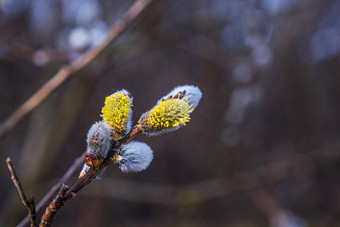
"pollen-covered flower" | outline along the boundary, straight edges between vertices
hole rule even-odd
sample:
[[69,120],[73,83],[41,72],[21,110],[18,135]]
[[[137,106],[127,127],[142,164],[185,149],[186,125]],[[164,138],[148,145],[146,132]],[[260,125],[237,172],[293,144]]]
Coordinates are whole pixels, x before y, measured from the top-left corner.
[[124,136],[131,128],[132,108],[133,99],[131,95],[128,91],[123,89],[105,98],[105,106],[102,109],[102,115],[103,119],[111,128],[114,132],[114,138],[118,140]]
[[142,131],[150,135],[158,135],[160,132],[171,131],[176,129],[183,125],[184,127],[190,120],[190,113],[193,111],[192,106],[189,106],[187,100],[177,99],[170,99],[162,101],[151,110],[147,112],[142,115],[139,121],[140,127]]
[[173,131],[181,127],[186,125],[190,120],[190,115],[194,109],[198,104],[202,96],[202,94],[199,88],[191,85],[184,85],[186,86],[181,86],[174,89],[168,94],[158,101],[156,106],[152,109],[141,116],[138,123],[141,130],[148,135],[153,136],[165,132]]
[[146,169],[150,164],[153,158],[153,153],[150,147],[146,144],[145,143],[132,141],[122,146],[121,149],[118,154],[115,158],[117,162],[120,166],[120,169],[124,172],[140,172]]
[[111,130],[108,124],[102,121],[96,123],[92,125],[88,133],[87,138],[87,150],[85,156],[85,161],[88,166],[96,167],[100,165],[102,161],[106,158],[111,147],[112,138],[111,137]]

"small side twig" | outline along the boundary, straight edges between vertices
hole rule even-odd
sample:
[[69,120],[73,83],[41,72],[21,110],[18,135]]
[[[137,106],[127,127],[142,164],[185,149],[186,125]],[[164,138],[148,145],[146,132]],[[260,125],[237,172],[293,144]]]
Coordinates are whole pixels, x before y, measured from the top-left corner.
[[28,211],[30,220],[31,222],[31,227],[33,227],[37,226],[36,221],[36,214],[34,198],[32,196],[30,200],[28,200],[25,194],[22,186],[16,174],[14,165],[12,164],[11,159],[9,156],[6,160],[8,167],[9,170],[11,174],[11,178],[13,182],[19,193],[21,199],[24,205]]
[[[60,179],[59,182],[54,185],[39,202],[36,207],[36,212],[38,212],[48,203],[58,190],[62,187],[63,183],[68,181],[80,167],[84,162],[84,154],[86,153],[83,153],[83,154],[75,159],[73,163],[65,173]],[[29,216],[27,216],[16,226],[19,227],[23,227],[27,225],[29,221]]]

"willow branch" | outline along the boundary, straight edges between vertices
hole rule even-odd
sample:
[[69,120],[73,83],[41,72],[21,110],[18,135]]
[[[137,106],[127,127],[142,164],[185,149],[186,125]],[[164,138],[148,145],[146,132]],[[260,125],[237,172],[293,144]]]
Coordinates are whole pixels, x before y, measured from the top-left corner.
[[41,219],[40,226],[50,226],[59,210],[70,200],[74,198],[81,189],[90,183],[103,168],[109,165],[114,164],[112,157],[110,154],[110,158],[106,158],[103,162],[100,167],[96,168],[92,168],[70,188],[63,186],[57,195],[54,199],[49,205],[46,209],[44,214],[42,218]]
[[[84,162],[84,156],[85,152],[83,154],[75,159],[73,163],[65,173],[60,179],[58,183],[57,183],[53,186],[52,187],[40,201],[36,207],[36,211],[39,212],[41,209],[43,207],[48,203],[56,192],[61,189],[62,185],[71,177],[73,176],[76,171]],[[135,126],[128,135],[121,140],[116,144],[114,146],[118,147],[122,145],[120,144],[126,143],[136,136],[140,133],[140,130]],[[27,225],[29,221],[29,217],[27,215],[17,226],[19,227],[23,227]],[[58,194],[57,197],[61,197],[61,194]]]
[[121,19],[116,22],[110,29],[107,34],[107,35],[102,43],[90,49],[86,52],[80,57],[73,62],[67,65],[62,66],[59,71],[26,101],[7,118],[0,126],[0,139],[6,133],[11,130],[14,126],[28,114],[43,102],[47,97],[64,83],[72,76],[77,72],[89,65],[92,61],[102,54],[106,48],[120,37],[136,20],[154,0],[137,0],[128,10]]
[[37,226],[36,221],[36,214],[34,198],[32,197],[29,201],[27,198],[24,192],[24,190],[16,174],[14,165],[12,164],[11,159],[9,156],[6,160],[8,168],[11,174],[11,178],[14,184],[17,189],[21,199],[28,212],[30,221],[31,223],[31,227],[33,227]]
[[63,186],[57,195],[54,199],[49,205],[46,209],[44,214],[41,219],[40,226],[50,226],[52,223],[57,213],[67,202],[75,197],[79,191],[87,185],[107,166],[112,165],[116,163],[115,158],[114,160],[115,150],[123,144],[129,141],[141,132],[136,125],[127,135],[115,144],[113,144],[111,152],[108,156],[98,168],[91,168],[84,176],[77,180],[75,184],[70,188]]

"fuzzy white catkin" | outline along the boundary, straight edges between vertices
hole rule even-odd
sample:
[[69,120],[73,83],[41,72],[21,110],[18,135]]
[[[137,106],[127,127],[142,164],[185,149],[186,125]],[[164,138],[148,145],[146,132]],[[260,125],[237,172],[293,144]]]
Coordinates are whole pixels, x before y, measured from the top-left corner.
[[120,169],[124,172],[140,172],[146,169],[150,164],[153,158],[153,152],[150,147],[146,144],[145,143],[132,141],[123,146],[121,152],[120,157],[118,161],[120,164]]
[[180,92],[186,91],[184,96],[183,99],[186,99],[188,102],[188,106],[192,105],[193,109],[195,109],[198,105],[202,97],[202,93],[200,89],[196,86],[192,85],[182,85],[176,87],[172,90],[166,95],[160,99],[157,103],[157,105],[164,99],[165,99],[170,96],[174,96],[178,94]]
[[111,147],[111,130],[108,124],[102,121],[96,123],[92,125],[88,132],[87,137],[87,151],[88,153],[93,154],[100,159],[102,159],[106,158],[109,151]]

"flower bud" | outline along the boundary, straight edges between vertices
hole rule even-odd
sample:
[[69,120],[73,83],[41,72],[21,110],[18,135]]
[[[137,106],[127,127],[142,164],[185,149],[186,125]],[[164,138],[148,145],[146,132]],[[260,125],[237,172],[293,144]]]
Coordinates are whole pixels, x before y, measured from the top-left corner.
[[88,165],[84,164],[82,169],[80,173],[78,178],[80,178],[84,176],[90,169],[90,167]]
[[111,130],[109,126],[109,125],[102,121],[103,122],[98,122],[92,125],[88,133],[87,138],[87,151],[85,155],[85,162],[88,166],[97,167],[98,167],[107,156],[111,148],[112,139],[111,136]]
[[[84,164],[82,169],[78,177],[79,179],[85,175],[90,169],[91,167],[85,164]],[[94,179],[98,180],[102,179],[100,177],[102,174],[106,169],[106,167],[104,167],[97,175]]]

